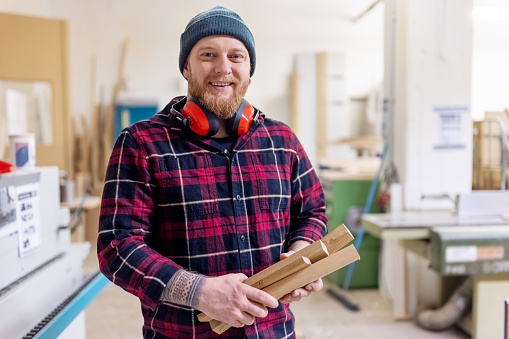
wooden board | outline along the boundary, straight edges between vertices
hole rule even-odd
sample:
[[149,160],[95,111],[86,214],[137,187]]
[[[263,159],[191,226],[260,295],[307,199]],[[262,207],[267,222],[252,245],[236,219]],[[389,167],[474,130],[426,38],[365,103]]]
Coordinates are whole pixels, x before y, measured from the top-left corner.
[[[249,285],[261,289],[289,275],[284,273],[283,272],[285,268],[295,265],[293,261],[298,261],[302,257],[309,258],[313,264],[314,263],[331,254],[336,252],[354,239],[353,235],[344,224],[342,224],[329,233],[322,239],[303,248],[292,255],[276,263],[252,276],[243,282]],[[202,313],[199,313],[198,319],[203,322],[210,321],[213,319]]]
[[339,226],[320,240],[313,243],[303,248],[292,255],[276,263],[247,279],[246,279],[245,283],[251,286],[261,289],[283,278],[288,275],[283,272],[286,268],[294,265],[294,261],[299,261],[301,257],[309,258],[312,263],[314,263],[328,256],[328,255],[336,252],[354,239],[354,237],[344,224]]
[[[0,13],[0,48],[1,52],[0,73],[0,79],[7,81],[18,81],[22,82],[45,81],[51,83],[52,99],[52,145],[37,145],[36,150],[36,165],[41,166],[57,166],[62,170],[66,170],[70,179],[74,177],[74,169],[73,156],[74,148],[72,130],[72,116],[69,109],[68,52],[68,32],[67,21],[19,15]],[[4,153],[4,159],[10,161],[8,155]]]
[[344,224],[342,224],[335,229],[324,237],[322,241],[326,246],[330,255],[336,252],[351,242],[354,238],[352,234]]
[[[296,272],[305,267],[301,264],[304,257],[309,261],[309,264],[316,262],[323,258],[327,257],[329,254],[325,245],[320,241],[315,242],[316,246],[306,246],[310,249],[306,251],[301,250],[261,271],[245,280],[244,283],[256,288],[261,289],[283,278]],[[307,253],[307,256],[302,255]]]
[[[361,258],[353,245],[351,245],[313,264],[307,268],[291,275],[263,289],[266,292],[275,298],[278,299],[298,288],[302,287],[349,264]],[[214,332],[221,334],[229,328],[230,326],[213,319],[210,323]]]
[[360,259],[360,257],[353,244],[313,264],[308,267],[289,276],[263,289],[267,293],[278,299],[298,288],[302,287],[351,263]]
[[[249,286],[253,286],[253,283],[257,284],[257,286],[263,286],[265,287],[269,285],[268,282],[272,281],[274,282],[288,276],[301,270],[311,265],[312,264],[309,258],[303,257],[299,257],[298,260],[289,261],[290,264],[285,266],[282,272],[271,271],[269,275],[261,275],[260,273],[266,272],[267,269],[262,271],[258,274],[251,277],[251,278],[255,277],[259,274],[259,279],[253,279],[249,281],[250,277],[243,282]],[[198,314],[198,319],[202,322],[208,322],[213,319],[203,313]],[[256,287],[260,289],[260,287]]]
[[327,52],[321,52],[317,54],[317,139],[318,159],[322,159],[327,157],[327,146],[328,142],[327,135],[327,68]]
[[[307,246],[308,250],[304,251],[301,250],[246,279],[243,283],[256,288],[261,289],[300,270],[329,255],[326,247],[320,240],[314,243],[317,245],[311,246]],[[213,319],[200,312],[198,319],[203,322],[211,321]],[[300,255],[301,252],[309,255],[313,259]]]

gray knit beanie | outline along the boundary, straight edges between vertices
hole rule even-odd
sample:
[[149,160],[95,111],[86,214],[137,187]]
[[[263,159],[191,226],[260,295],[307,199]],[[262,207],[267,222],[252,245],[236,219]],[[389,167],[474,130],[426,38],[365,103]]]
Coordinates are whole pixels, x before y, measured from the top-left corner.
[[179,68],[182,73],[189,54],[194,45],[201,39],[208,36],[217,35],[227,35],[232,36],[240,40],[247,48],[250,58],[251,67],[250,72],[251,77],[254,72],[256,63],[255,46],[254,38],[242,18],[236,13],[223,7],[216,6],[193,17],[189,22],[181,36],[180,43]]

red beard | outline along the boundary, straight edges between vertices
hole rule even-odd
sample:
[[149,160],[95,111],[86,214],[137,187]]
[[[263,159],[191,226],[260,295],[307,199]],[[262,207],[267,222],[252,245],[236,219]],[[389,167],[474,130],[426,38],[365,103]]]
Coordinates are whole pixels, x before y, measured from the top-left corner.
[[[206,108],[217,116],[222,119],[228,119],[235,115],[242,102],[249,85],[249,81],[242,82],[234,76],[218,78],[211,76],[207,77],[203,83],[199,83],[193,76],[191,71],[188,80],[188,88],[190,96],[199,100]],[[207,87],[210,82],[229,82],[233,88],[234,92],[233,98],[229,99],[223,99],[214,95],[208,91]]]

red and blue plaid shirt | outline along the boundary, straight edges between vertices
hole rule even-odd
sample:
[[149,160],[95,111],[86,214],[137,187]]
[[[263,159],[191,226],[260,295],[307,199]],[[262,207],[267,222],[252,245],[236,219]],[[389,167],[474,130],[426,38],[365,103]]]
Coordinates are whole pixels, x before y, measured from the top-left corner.
[[[161,301],[161,295],[167,283],[176,272],[183,269],[209,276],[218,276],[230,273],[243,273],[249,277],[279,261],[281,253],[287,251],[289,245],[297,240],[316,241],[325,235],[327,222],[322,188],[301,144],[289,127],[282,123],[260,116],[257,123],[252,124],[248,132],[238,137],[231,152],[210,138],[203,138],[186,131],[179,119],[170,112],[170,107],[182,98],[175,98],[168,106],[149,120],[136,123],[124,130],[118,138],[111,155],[106,175],[99,226],[98,254],[100,269],[112,282],[140,298],[144,317],[143,333],[145,338],[210,338],[217,337],[208,324],[199,322],[197,316],[200,312],[193,308]],[[240,338],[294,338],[294,318],[287,305],[280,304],[278,308],[270,309],[267,318],[257,318],[253,325],[242,328],[230,328],[221,337]]]

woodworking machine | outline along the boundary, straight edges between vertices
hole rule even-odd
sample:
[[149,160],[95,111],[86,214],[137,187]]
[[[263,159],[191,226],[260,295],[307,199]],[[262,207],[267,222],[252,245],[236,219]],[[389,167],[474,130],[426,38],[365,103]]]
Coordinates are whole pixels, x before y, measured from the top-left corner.
[[[83,271],[83,262],[89,251],[90,243],[71,243],[69,230],[70,214],[69,209],[60,207],[59,172],[57,167],[37,167],[34,169],[17,171],[0,175],[0,265],[1,269],[0,280],[0,338],[40,338],[44,337],[63,338],[60,334],[74,319],[79,314],[74,314],[72,319],[57,323],[55,328],[55,317],[62,315],[61,311],[83,287],[84,278]],[[84,338],[84,317],[80,317],[82,328],[75,333],[67,334],[69,338]]]

